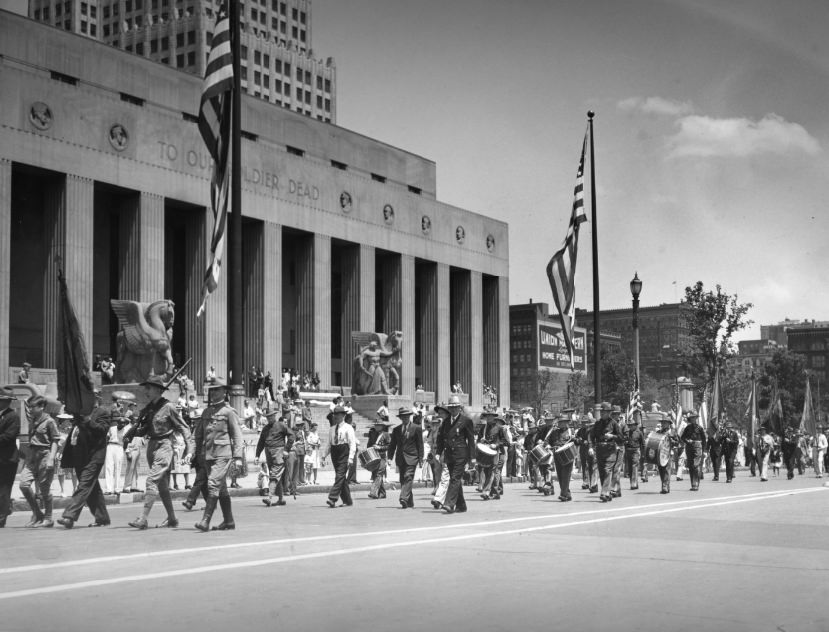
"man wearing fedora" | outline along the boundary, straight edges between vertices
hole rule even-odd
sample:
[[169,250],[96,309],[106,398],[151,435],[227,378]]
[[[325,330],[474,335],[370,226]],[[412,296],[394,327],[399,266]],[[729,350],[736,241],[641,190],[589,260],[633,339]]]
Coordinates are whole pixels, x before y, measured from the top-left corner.
[[[282,481],[285,470],[285,450],[293,439],[293,432],[284,421],[277,409],[266,412],[266,424],[260,434],[255,453],[255,463],[258,464],[261,453],[264,451],[269,474],[268,497],[261,500],[267,506],[282,506],[286,505],[283,495],[283,486]],[[277,495],[277,500],[273,501],[273,495]]]
[[464,414],[462,405],[457,395],[452,395],[445,406],[436,406],[434,411],[444,417],[436,442],[437,452],[445,456],[445,466],[449,471],[449,483],[442,509],[450,514],[456,512],[465,512],[467,508],[462,487],[463,474],[468,462],[474,466],[475,460],[475,439],[474,424],[471,418]]
[[13,487],[18,466],[19,456],[17,441],[20,430],[20,419],[18,414],[11,405],[15,398],[12,394],[0,388],[0,528],[5,527],[7,517],[11,512],[11,491]]
[[170,494],[168,477],[173,457],[173,434],[178,431],[185,439],[185,449],[182,457],[192,452],[192,437],[189,429],[177,411],[175,405],[162,396],[167,387],[161,376],[151,375],[141,383],[148,402],[139,414],[137,424],[130,429],[123,438],[126,445],[135,436],[148,436],[146,458],[151,470],[147,476],[142,515],[127,524],[132,527],[141,530],[148,529],[148,518],[155,501],[160,497],[168,516],[160,526],[175,528],[178,524]]
[[422,427],[413,421],[413,411],[407,407],[401,407],[398,411],[397,416],[402,422],[392,430],[388,456],[389,461],[394,459],[398,468],[401,487],[399,502],[402,508],[414,508],[412,487],[416,469],[422,464],[424,453]]
[[353,503],[347,478],[349,465],[356,455],[357,443],[353,427],[345,420],[347,412],[343,405],[336,405],[328,416],[330,425],[329,440],[323,460],[323,467],[326,458],[330,455],[335,474],[335,479],[328,496],[327,505],[331,508],[335,508],[337,499],[341,498],[344,506],[351,506]]
[[231,530],[235,529],[230,496],[227,490],[227,478],[230,467],[241,470],[244,457],[244,447],[242,433],[238,414],[226,400],[227,386],[218,380],[207,389],[208,405],[202,413],[202,420],[195,437],[195,450],[207,473],[207,483],[208,497],[202,518],[194,527],[204,533],[210,530],[210,521],[218,503],[221,509],[224,520],[212,530]]
[[593,415],[587,415],[582,418],[582,425],[576,433],[576,442],[579,447],[579,456],[581,468],[582,480],[581,488],[592,493],[598,492],[598,471],[596,458],[594,452],[590,450],[589,439],[589,434],[595,422]]

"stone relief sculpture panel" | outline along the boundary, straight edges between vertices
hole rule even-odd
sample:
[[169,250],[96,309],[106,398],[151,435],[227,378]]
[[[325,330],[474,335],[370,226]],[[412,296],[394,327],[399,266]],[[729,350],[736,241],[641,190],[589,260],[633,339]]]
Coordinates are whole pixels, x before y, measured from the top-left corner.
[[117,354],[115,380],[118,383],[142,382],[150,375],[172,376],[174,369],[171,347],[175,315],[174,302],[166,299],[148,303],[111,299],[111,306],[118,319],[121,328],[116,337]]
[[395,331],[388,334],[373,332],[352,332],[352,341],[356,343],[359,349],[359,354],[353,360],[352,394],[357,395],[399,394],[401,388],[402,350],[402,332]]

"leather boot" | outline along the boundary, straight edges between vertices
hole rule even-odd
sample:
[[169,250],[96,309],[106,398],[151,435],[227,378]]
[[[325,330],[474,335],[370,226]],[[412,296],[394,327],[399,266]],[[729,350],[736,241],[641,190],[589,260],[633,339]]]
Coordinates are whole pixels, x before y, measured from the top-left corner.
[[167,514],[167,518],[166,522],[169,524],[178,524],[173,506],[173,503],[169,492],[160,495],[162,502]]
[[20,487],[21,491],[28,503],[33,513],[33,517],[30,523],[33,524],[42,521],[44,516],[40,508],[32,488],[30,487]]
[[210,522],[216,507],[218,499],[215,497],[209,497],[207,501],[201,521],[195,524],[195,528],[201,531],[206,532],[210,530]]
[[223,516],[223,521],[217,526],[213,527],[213,530],[235,530],[235,524],[232,513],[231,504],[231,497],[229,496],[220,496],[218,500],[220,505]]

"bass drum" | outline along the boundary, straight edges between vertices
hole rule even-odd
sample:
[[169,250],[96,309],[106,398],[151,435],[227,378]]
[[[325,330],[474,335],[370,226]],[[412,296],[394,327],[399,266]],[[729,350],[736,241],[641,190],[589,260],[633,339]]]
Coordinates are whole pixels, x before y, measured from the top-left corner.
[[665,467],[669,464],[671,456],[671,448],[668,434],[664,433],[651,432],[647,438],[645,448],[645,462],[657,465],[661,467]]
[[497,458],[497,451],[491,448],[488,444],[482,443],[478,443],[476,446],[476,460],[478,464],[485,467],[489,467],[495,465]]
[[364,450],[358,453],[358,458],[362,467],[367,470],[372,471],[380,465],[381,459],[379,452],[375,448],[371,447]]
[[558,448],[554,452],[554,462],[556,466],[561,467],[573,463],[577,454],[578,450],[574,442],[570,441]]

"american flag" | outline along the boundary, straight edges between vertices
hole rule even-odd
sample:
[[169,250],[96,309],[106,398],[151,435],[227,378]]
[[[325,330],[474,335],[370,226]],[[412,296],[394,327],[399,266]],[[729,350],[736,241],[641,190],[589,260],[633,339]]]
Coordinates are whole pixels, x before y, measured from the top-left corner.
[[570,356],[571,370],[574,366],[572,332],[575,321],[575,275],[579,225],[587,220],[584,209],[583,178],[587,135],[586,130],[584,138],[577,174],[572,211],[567,233],[562,248],[553,255],[546,268],[555,303],[558,310],[566,345]]
[[205,309],[208,296],[216,289],[221,271],[223,251],[226,233],[229,181],[229,163],[228,156],[230,143],[233,78],[231,39],[227,9],[223,1],[218,12],[208,60],[198,118],[198,128],[214,163],[211,185],[211,205],[214,217],[214,225],[211,243],[211,259],[204,276],[202,289],[203,300],[196,316],[201,315]]

